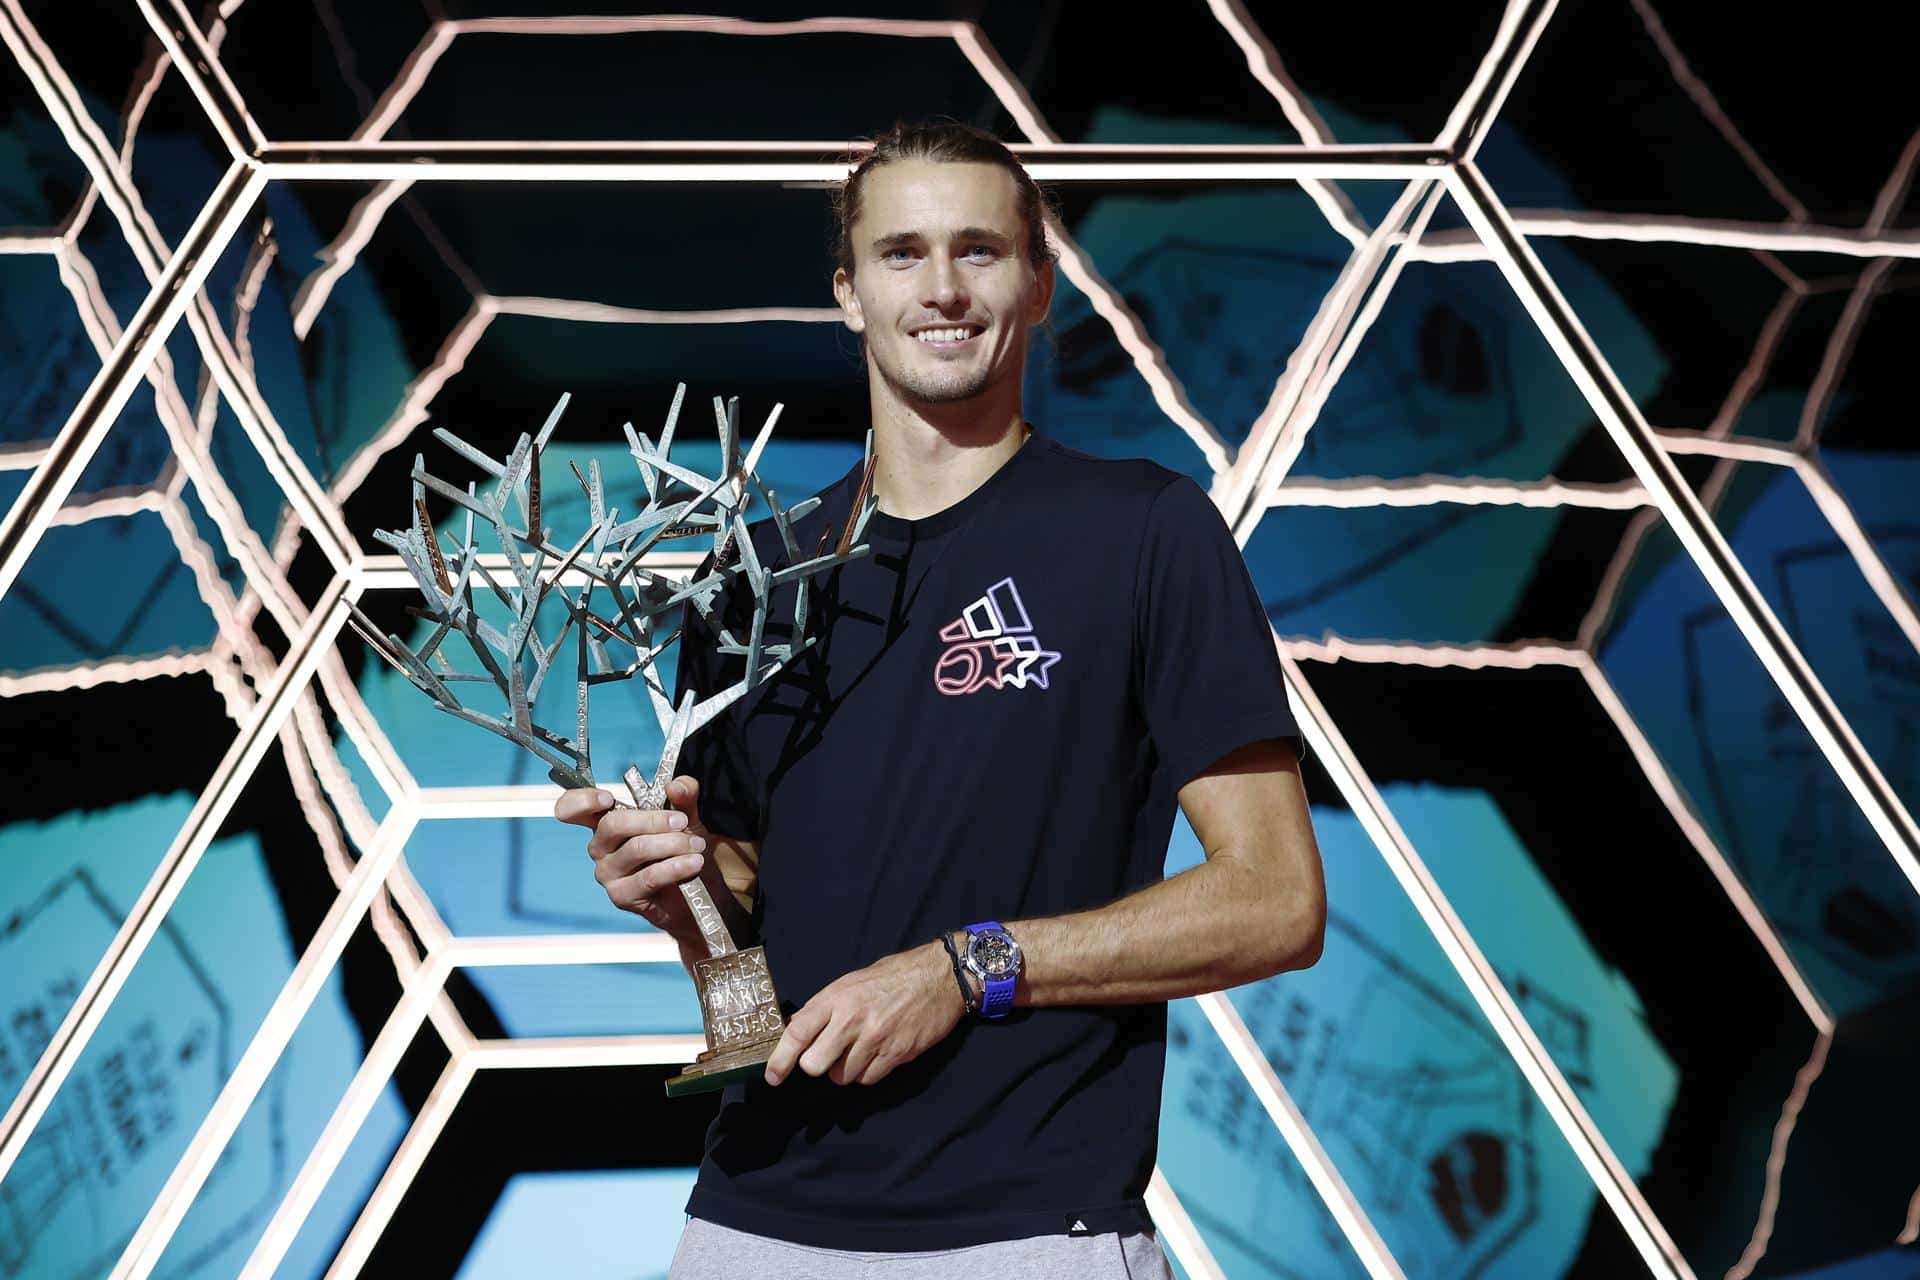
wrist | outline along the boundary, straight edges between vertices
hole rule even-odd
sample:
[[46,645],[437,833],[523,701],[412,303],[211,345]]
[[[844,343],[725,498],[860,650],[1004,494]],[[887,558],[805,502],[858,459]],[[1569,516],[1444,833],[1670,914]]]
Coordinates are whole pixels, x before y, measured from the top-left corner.
[[980,993],[965,969],[964,960],[967,935],[964,930],[944,933],[928,944],[942,973],[939,982],[952,997],[960,1002],[960,1017],[970,1016],[978,1009]]
[[1024,968],[1022,951],[1019,943],[1010,930],[997,921],[990,920],[967,926],[963,931],[963,969],[974,981],[978,993],[976,1010],[983,1019],[996,1020],[1005,1016],[1014,1006],[1020,978]]

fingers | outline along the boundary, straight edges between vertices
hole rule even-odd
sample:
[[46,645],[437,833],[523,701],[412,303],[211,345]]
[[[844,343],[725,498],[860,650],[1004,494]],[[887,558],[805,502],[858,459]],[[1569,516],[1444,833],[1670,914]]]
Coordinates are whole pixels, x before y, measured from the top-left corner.
[[[664,836],[685,831],[688,825],[687,815],[673,810],[617,808],[603,813],[594,827],[594,834],[588,843],[588,853],[597,861],[603,859],[629,841],[637,837]],[[683,847],[687,841],[686,835],[675,836]],[[688,851],[682,847],[672,850],[676,852]]]
[[676,885],[698,875],[705,861],[700,854],[692,854],[668,858],[650,863],[632,874],[622,877],[602,879],[599,868],[595,874],[605,888],[611,901],[622,909],[637,910],[656,896],[669,891]]
[[834,1083],[843,1085],[864,1082],[863,1077],[878,1055],[879,1043],[871,1036],[862,1036],[854,1039],[828,1070],[829,1077]]
[[856,1036],[855,1019],[849,1016],[849,1011],[843,1008],[836,1011],[830,1018],[827,1025],[799,1057],[798,1065],[801,1070],[814,1077],[825,1075],[839,1063]]
[[689,775],[679,775],[668,784],[667,794],[669,803],[679,812],[685,816],[689,824],[695,827],[702,827],[699,815],[699,781]]
[[705,839],[687,830],[687,817],[677,811],[618,808],[603,812],[586,849],[595,862],[594,874],[615,907],[644,914],[652,898],[681,882],[699,875],[705,864]]
[[703,837],[684,832],[668,832],[633,837],[615,846],[608,852],[595,858],[595,879],[604,885],[669,861],[679,864],[691,864],[691,870],[672,878],[677,881],[697,872],[704,861],[700,856],[707,847]]
[[876,1084],[952,1032],[960,1015],[950,987],[949,965],[937,944],[927,944],[842,976],[818,992],[789,1020],[766,1066],[765,1081],[778,1086],[797,1069],[815,1077],[826,1075],[836,1084]]
[[555,818],[564,823],[593,827],[601,815],[614,806],[615,798],[605,790],[593,788],[574,788],[563,791],[555,802]]
[[811,1002],[790,1018],[765,1068],[765,1078],[768,1084],[778,1085],[789,1075],[804,1052],[811,1047],[817,1037],[828,1025],[830,1014],[822,1005]]

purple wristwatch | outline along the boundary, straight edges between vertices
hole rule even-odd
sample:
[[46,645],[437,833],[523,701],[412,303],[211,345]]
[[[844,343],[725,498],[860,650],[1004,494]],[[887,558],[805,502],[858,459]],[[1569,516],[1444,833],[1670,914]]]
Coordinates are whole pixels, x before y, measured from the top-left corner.
[[1021,948],[1009,932],[996,920],[966,926],[967,940],[964,964],[982,983],[982,996],[978,1012],[981,1017],[992,1019],[1001,1018],[1012,1008],[1022,961]]

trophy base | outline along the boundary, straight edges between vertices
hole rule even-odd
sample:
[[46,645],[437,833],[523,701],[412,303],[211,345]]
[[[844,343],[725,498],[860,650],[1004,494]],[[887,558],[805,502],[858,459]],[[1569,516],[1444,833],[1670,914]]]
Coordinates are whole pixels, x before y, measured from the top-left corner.
[[763,948],[757,946],[696,960],[692,971],[702,1010],[708,1049],[680,1073],[666,1082],[666,1095],[676,1097],[709,1091],[760,1075],[779,1041],[785,1025],[766,965]]
[[779,1040],[775,1038],[723,1052],[708,1051],[664,1084],[667,1097],[680,1097],[717,1090],[731,1083],[760,1077]]

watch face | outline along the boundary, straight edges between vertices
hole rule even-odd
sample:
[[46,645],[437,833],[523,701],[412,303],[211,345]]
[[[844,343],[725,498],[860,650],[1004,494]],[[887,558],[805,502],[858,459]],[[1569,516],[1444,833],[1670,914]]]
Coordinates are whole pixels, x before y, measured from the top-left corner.
[[979,972],[988,977],[1003,977],[1016,971],[1019,957],[1018,949],[1011,936],[1003,931],[977,933],[972,937],[968,955]]

